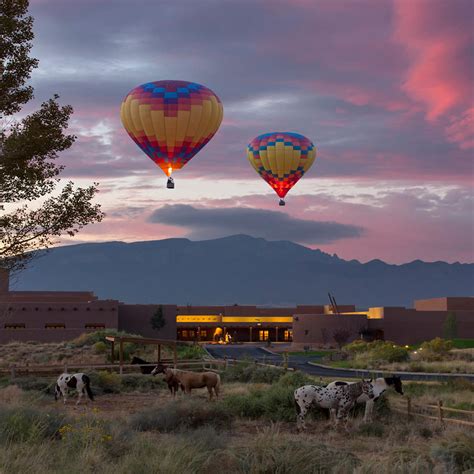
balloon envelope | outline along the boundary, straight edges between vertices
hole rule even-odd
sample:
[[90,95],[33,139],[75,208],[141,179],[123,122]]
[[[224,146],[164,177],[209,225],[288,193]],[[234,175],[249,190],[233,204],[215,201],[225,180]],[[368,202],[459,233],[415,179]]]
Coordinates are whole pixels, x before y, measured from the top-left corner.
[[313,143],[307,138],[300,134],[289,132],[274,132],[260,135],[251,141],[247,148],[247,156],[249,161],[257,172],[275,191],[280,198],[284,198],[288,192],[312,165],[316,157],[316,149]]
[[125,129],[137,145],[170,177],[173,170],[180,169],[209,142],[220,126],[223,116],[223,107],[221,101],[211,90],[200,84],[183,81],[166,80],[146,83],[139,86],[130,91],[123,101],[121,107],[121,119]]

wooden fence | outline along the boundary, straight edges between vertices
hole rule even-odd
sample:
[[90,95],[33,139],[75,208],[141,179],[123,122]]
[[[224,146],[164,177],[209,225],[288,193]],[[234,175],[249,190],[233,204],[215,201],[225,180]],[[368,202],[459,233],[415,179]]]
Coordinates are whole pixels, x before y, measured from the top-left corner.
[[439,422],[442,425],[449,423],[474,427],[474,411],[451,408],[445,406],[442,400],[438,400],[437,404],[422,405],[422,404],[413,403],[411,397],[405,397],[406,401],[391,399],[390,404],[392,410],[398,413],[405,414],[410,419],[417,417],[434,420]]
[[[105,370],[113,372],[117,371],[120,374],[140,371],[140,367],[155,367],[157,363],[141,364],[128,364],[118,363],[101,364],[85,363],[70,363],[51,365],[31,365],[27,364],[23,365],[12,364],[7,368],[0,368],[0,375],[8,375],[13,379],[19,376],[25,376],[58,374],[66,372]],[[228,366],[246,362],[233,359],[216,359],[205,358],[199,359],[176,360],[176,365],[173,359],[162,359],[160,363],[170,366],[182,369],[198,370],[211,370],[219,372],[225,370]],[[256,366],[272,367],[284,370],[294,370],[283,365],[279,366],[266,363],[255,360],[254,362]]]

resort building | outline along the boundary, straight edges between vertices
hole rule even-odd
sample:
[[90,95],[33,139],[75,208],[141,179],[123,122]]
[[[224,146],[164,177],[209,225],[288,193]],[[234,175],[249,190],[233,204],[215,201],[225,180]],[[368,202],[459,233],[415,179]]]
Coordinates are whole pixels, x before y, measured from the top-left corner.
[[[335,346],[341,338],[349,342],[357,338],[389,340],[401,344],[410,344],[444,335],[444,329],[448,316],[453,321],[459,338],[474,338],[474,297],[449,297],[415,301],[414,308],[394,307],[375,307],[357,312],[354,305],[316,305],[276,308],[234,305],[226,306],[193,306],[124,304],[117,300],[100,300],[91,292],[9,291],[9,273],[0,270],[0,344],[12,341],[27,341],[56,342],[73,339],[83,333],[106,329],[117,329],[151,338],[155,338],[202,342],[291,342],[295,349]],[[158,313],[163,320],[165,325],[159,330],[153,328],[152,320]]]

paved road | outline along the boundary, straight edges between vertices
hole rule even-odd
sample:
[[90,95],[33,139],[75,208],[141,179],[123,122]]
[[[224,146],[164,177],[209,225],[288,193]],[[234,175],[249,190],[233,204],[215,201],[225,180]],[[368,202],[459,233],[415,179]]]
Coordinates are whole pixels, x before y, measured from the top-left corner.
[[[282,357],[277,354],[272,354],[260,347],[255,345],[207,345],[206,348],[211,355],[216,358],[226,358],[241,360],[246,359],[253,360],[257,359],[260,362],[272,363],[278,365],[282,365]],[[361,370],[356,372],[344,369],[323,367],[310,364],[307,362],[318,362],[317,358],[304,356],[290,356],[289,365],[290,367],[315,376],[335,378],[341,378],[378,377],[384,375],[376,371],[371,372]],[[393,375],[400,375],[403,380],[426,381],[443,381],[455,378],[465,378],[474,382],[474,374],[455,374],[448,376],[443,376],[432,374],[423,374],[413,373],[393,372]]]

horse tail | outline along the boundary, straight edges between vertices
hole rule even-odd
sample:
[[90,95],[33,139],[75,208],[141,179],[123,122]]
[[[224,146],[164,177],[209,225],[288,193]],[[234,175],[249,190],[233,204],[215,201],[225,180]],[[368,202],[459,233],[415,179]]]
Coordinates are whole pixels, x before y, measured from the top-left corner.
[[60,394],[61,394],[59,385],[56,383],[54,391],[54,396],[56,402],[60,396]]
[[218,397],[220,389],[221,383],[221,379],[219,374],[217,372],[216,374],[216,386],[215,384],[214,389],[216,396],[217,397]]
[[92,391],[90,387],[90,379],[87,375],[83,375],[82,379],[84,383],[85,387],[85,389],[90,400],[94,401],[94,396]]

